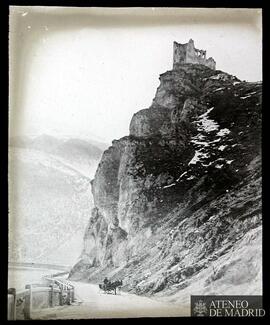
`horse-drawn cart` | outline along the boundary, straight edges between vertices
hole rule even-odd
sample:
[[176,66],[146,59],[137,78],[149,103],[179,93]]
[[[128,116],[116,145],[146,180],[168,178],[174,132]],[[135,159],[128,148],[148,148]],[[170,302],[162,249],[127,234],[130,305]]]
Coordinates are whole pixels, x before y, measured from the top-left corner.
[[117,292],[117,288],[118,289],[118,293],[119,292],[123,283],[122,284],[122,280],[120,281],[118,280],[114,282],[111,282],[100,284],[99,285],[100,290],[104,290],[102,291],[107,294],[110,293],[114,293],[116,296]]

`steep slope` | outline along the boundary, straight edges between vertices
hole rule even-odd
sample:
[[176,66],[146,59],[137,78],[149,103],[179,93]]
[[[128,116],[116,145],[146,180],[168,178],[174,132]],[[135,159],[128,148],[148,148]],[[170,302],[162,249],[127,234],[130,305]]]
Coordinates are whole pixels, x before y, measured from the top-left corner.
[[106,275],[113,279],[122,278],[126,289],[142,294],[153,294],[174,301],[188,302],[190,293],[241,294],[261,294],[261,104],[261,83],[244,82],[224,72],[195,64],[179,64],[160,76],[160,85],[151,106],[136,113],[131,120],[129,136],[113,141],[112,146],[104,152],[92,183],[92,189],[95,206],[84,239],[84,248],[80,260],[74,267],[69,276],[74,279],[86,279],[93,282],[99,281]]
[[9,257],[10,261],[51,263],[71,265],[76,262],[82,248],[83,242],[82,238],[93,204],[90,186],[90,182],[102,154],[101,150],[78,139],[69,139],[65,141],[46,135],[30,139],[11,138],[9,152]]

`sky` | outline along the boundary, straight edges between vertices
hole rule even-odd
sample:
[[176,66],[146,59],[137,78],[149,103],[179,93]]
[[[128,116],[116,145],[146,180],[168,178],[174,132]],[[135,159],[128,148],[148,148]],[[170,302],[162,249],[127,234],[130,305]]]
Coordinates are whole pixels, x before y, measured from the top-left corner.
[[9,126],[11,135],[33,135],[48,134],[60,137],[65,136],[88,138],[108,143],[129,134],[129,122],[135,112],[150,106],[159,83],[159,75],[172,69],[173,50],[173,42],[186,43],[191,37],[194,41],[196,48],[205,49],[208,57],[212,56],[216,62],[216,68],[237,76],[240,80],[255,81],[262,81],[262,44],[261,9],[227,9],[149,8],[145,9],[131,8],[126,9],[43,7],[17,7],[10,7],[10,77]]

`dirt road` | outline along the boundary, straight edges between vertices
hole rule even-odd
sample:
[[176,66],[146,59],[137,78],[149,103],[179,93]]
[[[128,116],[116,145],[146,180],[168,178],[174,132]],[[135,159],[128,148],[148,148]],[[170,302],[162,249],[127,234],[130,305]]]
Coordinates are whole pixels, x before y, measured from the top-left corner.
[[127,317],[131,318],[140,317],[160,317],[165,316],[169,317],[184,316],[189,316],[189,308],[183,309],[179,305],[160,302],[149,298],[126,293],[122,292],[116,295],[112,294],[104,294],[96,285],[79,282],[72,282],[75,286],[75,292],[76,302],[70,306],[60,306],[52,308],[33,311],[32,315],[32,319],[79,319],[102,318],[120,318]]

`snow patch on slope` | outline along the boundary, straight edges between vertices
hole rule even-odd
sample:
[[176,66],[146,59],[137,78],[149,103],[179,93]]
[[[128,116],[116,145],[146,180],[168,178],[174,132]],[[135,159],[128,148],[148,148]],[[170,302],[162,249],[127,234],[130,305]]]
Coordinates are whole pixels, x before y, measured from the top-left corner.
[[[212,119],[209,118],[209,114],[214,108],[213,106],[203,114],[199,116],[197,121],[193,122],[197,125],[198,134],[191,138],[191,143],[195,145],[196,150],[194,156],[187,165],[193,165],[201,162],[204,167],[210,166],[214,162],[208,162],[208,164],[203,164],[204,160],[211,156],[211,150],[213,150],[213,145],[214,145],[222,140],[222,137],[224,137],[230,133],[230,130],[226,128],[220,129],[219,124]],[[219,151],[223,151],[228,145],[220,145],[218,149]],[[209,136],[210,134],[215,136],[216,138],[210,140]],[[224,165],[217,165],[216,168],[220,168]],[[213,133],[216,132],[216,134]]]
[[196,129],[201,132],[211,132],[217,130],[218,130],[219,126],[214,120],[210,119],[208,115],[214,108],[213,106],[212,108],[208,109],[207,112],[199,116],[199,120],[195,123],[200,126]]
[[200,160],[208,157],[208,155],[207,154],[199,151],[196,151],[194,156],[190,161],[188,164],[189,165],[195,164],[200,161],[202,161]]

